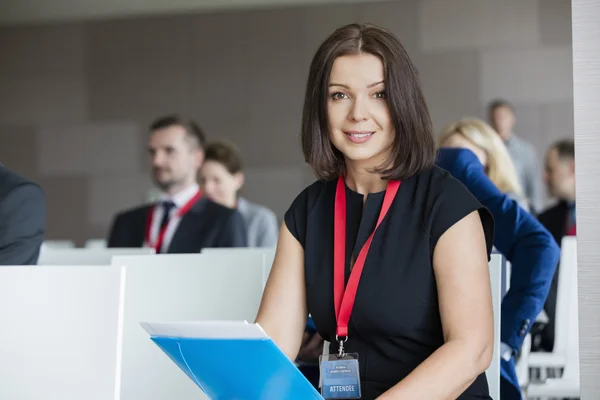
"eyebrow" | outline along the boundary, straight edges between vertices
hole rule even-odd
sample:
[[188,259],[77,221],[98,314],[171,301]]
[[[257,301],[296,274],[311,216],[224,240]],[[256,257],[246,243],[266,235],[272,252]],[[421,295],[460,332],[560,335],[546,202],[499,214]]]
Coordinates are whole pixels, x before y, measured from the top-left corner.
[[[343,87],[347,89],[350,89],[350,87],[346,85],[337,83],[331,83],[330,82],[329,87],[339,86],[337,87]],[[382,81],[380,81],[367,85],[367,88],[372,88],[379,85],[384,83],[383,79]]]

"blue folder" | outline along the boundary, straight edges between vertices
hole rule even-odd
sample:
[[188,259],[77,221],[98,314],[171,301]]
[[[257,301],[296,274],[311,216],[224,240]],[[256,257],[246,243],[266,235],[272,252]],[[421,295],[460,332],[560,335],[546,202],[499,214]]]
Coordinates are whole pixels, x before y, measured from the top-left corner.
[[225,322],[218,330],[219,322],[195,322],[191,323],[143,323],[144,328],[150,333],[152,341],[168,355],[172,361],[192,379],[211,400],[297,400],[323,399],[311,384],[272,340],[265,335],[257,335],[254,326],[264,333],[261,328],[254,324]]
[[309,314],[306,325],[306,330],[310,332],[316,332],[316,326],[311,316]]

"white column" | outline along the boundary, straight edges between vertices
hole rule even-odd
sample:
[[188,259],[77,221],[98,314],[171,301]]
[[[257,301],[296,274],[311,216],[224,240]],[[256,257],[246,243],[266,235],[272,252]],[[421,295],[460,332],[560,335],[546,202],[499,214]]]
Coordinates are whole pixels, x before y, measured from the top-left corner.
[[572,0],[574,89],[577,196],[578,249],[580,360],[581,396],[583,400],[597,399],[600,392],[600,207],[600,104],[600,0]]

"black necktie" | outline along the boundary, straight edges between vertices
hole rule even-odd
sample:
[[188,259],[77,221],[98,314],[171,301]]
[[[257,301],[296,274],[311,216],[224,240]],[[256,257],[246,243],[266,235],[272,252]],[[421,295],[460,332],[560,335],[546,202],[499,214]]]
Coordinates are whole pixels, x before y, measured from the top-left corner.
[[163,214],[159,231],[160,232],[164,229],[165,229],[169,222],[171,212],[175,205],[172,201],[165,201],[162,203],[163,213]]

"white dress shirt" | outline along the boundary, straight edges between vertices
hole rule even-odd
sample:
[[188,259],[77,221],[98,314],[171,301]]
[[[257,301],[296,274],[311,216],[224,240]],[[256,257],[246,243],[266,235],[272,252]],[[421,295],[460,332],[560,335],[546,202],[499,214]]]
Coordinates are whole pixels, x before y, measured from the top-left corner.
[[164,193],[160,195],[160,200],[154,208],[151,227],[150,230],[150,246],[156,244],[159,236],[160,225],[163,217],[164,209],[161,202],[172,201],[175,205],[170,212],[170,218],[165,233],[161,247],[160,252],[166,253],[169,246],[179,224],[181,219],[177,214],[181,208],[195,196],[199,190],[199,186],[196,183],[172,196]]

